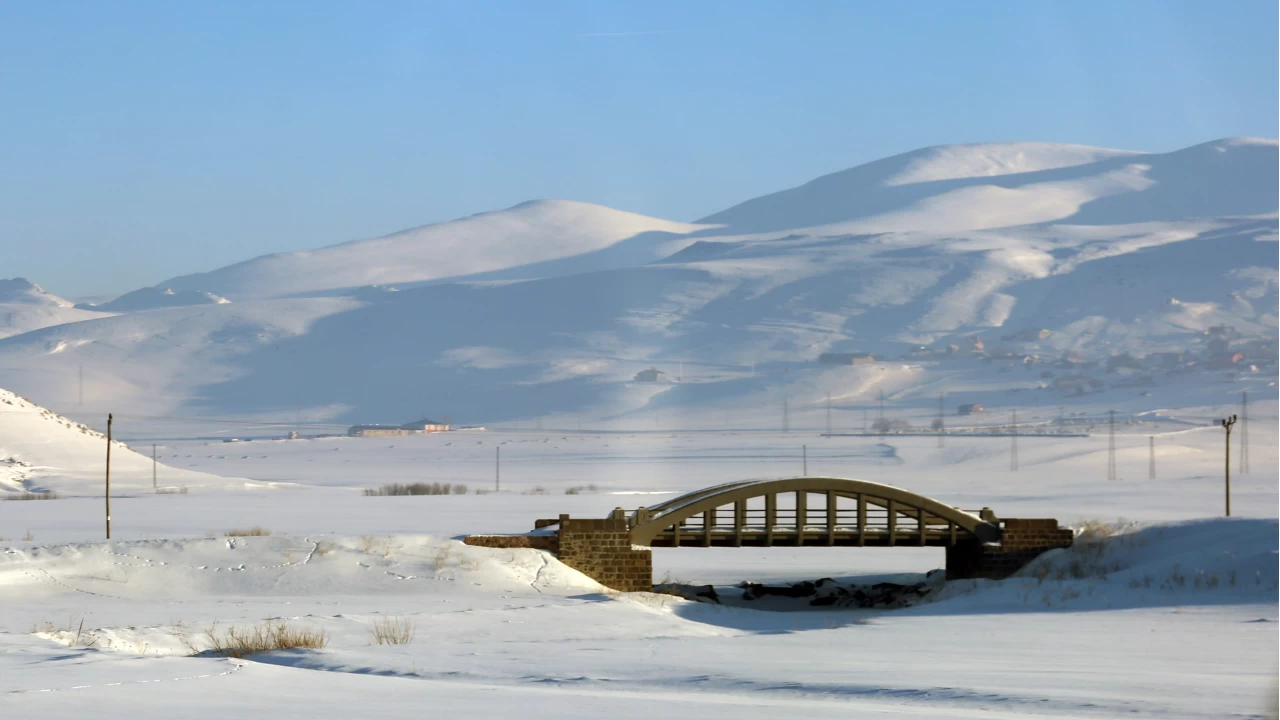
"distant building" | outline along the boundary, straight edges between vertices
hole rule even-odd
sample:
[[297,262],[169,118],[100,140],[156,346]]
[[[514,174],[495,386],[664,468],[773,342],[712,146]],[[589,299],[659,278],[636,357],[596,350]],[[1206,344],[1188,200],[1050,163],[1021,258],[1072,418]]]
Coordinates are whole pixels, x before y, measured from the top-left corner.
[[446,432],[451,429],[451,425],[446,422],[442,422],[424,418],[424,419],[404,424],[400,427],[404,429],[412,430],[416,432],[431,433]]
[[349,428],[348,435],[352,437],[373,437],[402,436],[414,434],[416,431],[397,426],[387,425],[357,425]]
[[639,372],[634,376],[634,380],[638,382],[644,382],[661,383],[670,381],[669,376],[665,373],[654,368],[650,368]]
[[983,405],[974,403],[975,404],[963,404],[958,407],[957,415],[967,415],[980,414],[985,412],[985,408]]
[[867,365],[876,363],[873,355],[869,353],[823,353],[818,357],[818,362],[822,364],[849,365]]
[[445,432],[450,431],[450,424],[424,419],[402,425],[381,425],[377,424],[365,425],[356,425],[349,428],[348,435],[354,437],[376,437],[403,436],[415,434]]

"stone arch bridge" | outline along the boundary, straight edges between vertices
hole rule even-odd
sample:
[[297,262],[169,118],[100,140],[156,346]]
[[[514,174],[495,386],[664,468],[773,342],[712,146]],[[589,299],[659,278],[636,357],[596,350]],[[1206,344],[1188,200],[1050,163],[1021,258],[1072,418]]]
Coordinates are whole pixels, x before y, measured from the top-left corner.
[[1072,545],[1073,531],[1059,529],[1056,519],[1000,519],[987,507],[973,513],[903,489],[861,480],[825,477],[797,478],[732,482],[705,488],[629,512],[618,507],[605,519],[560,518],[536,520],[534,531],[520,535],[468,535],[467,544],[494,547],[529,547],[553,552],[564,562],[605,585],[622,591],[648,591],[652,589],[652,561],[650,548],[799,546],[806,547],[870,547],[921,546],[946,548],[946,578],[1004,578],[1046,550]]

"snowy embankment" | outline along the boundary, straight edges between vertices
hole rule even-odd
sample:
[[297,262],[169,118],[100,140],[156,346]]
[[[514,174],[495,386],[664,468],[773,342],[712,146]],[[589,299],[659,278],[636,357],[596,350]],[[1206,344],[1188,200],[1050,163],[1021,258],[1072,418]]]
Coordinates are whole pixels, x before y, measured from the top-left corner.
[[[487,550],[432,536],[279,536],[7,547],[0,556],[0,627],[10,652],[0,653],[0,693],[34,713],[42,696],[127,683],[184,683],[210,709],[225,688],[275,694],[283,688],[257,688],[252,681],[287,668],[292,693],[375,674],[417,681],[383,688],[407,700],[420,693],[467,693],[493,716],[504,714],[490,693],[527,693],[572,683],[576,700],[603,694],[625,705],[632,698],[697,691],[695,702],[738,703],[823,717],[919,714],[951,717],[981,711],[995,718],[1045,711],[1056,717],[1112,717],[1119,713],[1169,717],[1248,716],[1261,710],[1266,674],[1274,670],[1277,522],[1272,519],[1224,519],[1148,526],[1046,555],[1013,579],[948,583],[930,602],[900,611],[823,608],[798,614],[705,605],[660,595],[612,593],[538,550]],[[286,650],[225,661],[207,650],[227,629],[258,627],[266,618],[325,636],[323,650]],[[404,644],[380,645],[375,629],[390,619],[413,631]],[[49,640],[80,660],[74,664],[45,662]],[[1043,682],[1046,676],[1067,673],[1077,680],[1068,684]],[[979,665],[967,648],[987,648]],[[589,717],[580,704],[569,716]],[[1206,673],[1205,656],[1219,658]]]
[[[35,492],[53,492],[61,495],[102,494],[107,446],[105,435],[91,428],[57,414],[7,390],[0,389],[0,499],[8,493]],[[152,490],[153,460],[114,440],[112,447],[112,489],[125,493],[142,489]],[[186,487],[229,487],[240,485],[243,481],[161,465],[167,486]]]

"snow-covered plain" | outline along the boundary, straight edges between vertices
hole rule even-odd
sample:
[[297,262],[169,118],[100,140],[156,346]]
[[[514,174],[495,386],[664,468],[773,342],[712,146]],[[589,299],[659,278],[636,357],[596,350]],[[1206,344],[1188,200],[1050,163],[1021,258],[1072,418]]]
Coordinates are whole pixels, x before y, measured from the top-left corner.
[[[139,451],[158,443],[160,485],[189,487],[188,495],[153,494],[145,472],[124,473],[112,505],[113,540],[102,542],[102,501],[89,458],[40,446],[20,449],[68,467],[47,470],[41,484],[64,498],[0,504],[0,708],[7,717],[170,717],[179,706],[183,716],[376,717],[643,717],[676,711],[708,717],[932,717],[1179,718],[1266,717],[1277,671],[1277,403],[1264,400],[1252,408],[1250,473],[1233,479],[1233,519],[1221,515],[1221,431],[1201,422],[1218,408],[1171,411],[1118,431],[1118,481],[1106,481],[1106,436],[1021,438],[1018,471],[1009,469],[1009,438],[949,437],[941,450],[932,437],[822,437],[816,431],[631,433],[474,431],[392,438],[265,439],[276,428],[222,427],[203,437],[134,437]],[[694,603],[663,595],[613,593],[541,552],[479,549],[457,542],[463,533],[527,531],[535,518],[567,513],[588,518],[729,479],[800,475],[805,445],[809,473],[857,477],[899,485],[965,508],[991,507],[1005,517],[1055,517],[1072,526],[1099,519],[1124,531],[1094,548],[1052,553],[1010,580],[950,582],[935,599],[905,610],[816,609],[802,612],[771,612]],[[654,578],[721,585],[839,577],[912,581],[944,563],[940,549],[723,549],[656,550]],[[275,618],[327,634],[327,647],[227,659],[207,652],[209,635]],[[467,483],[470,495],[363,498],[361,488],[406,481]],[[387,617],[407,620],[417,631],[409,645],[375,645],[371,628]],[[105,442],[40,413],[10,414],[6,435],[17,434],[16,421],[54,423],[45,438],[73,432],[105,450]],[[502,492],[473,493],[493,486],[495,448],[502,448]],[[1148,437],[1157,437],[1157,480],[1147,479]],[[225,531],[256,526],[273,531],[266,537],[222,537]],[[132,432],[175,429],[157,420]]]

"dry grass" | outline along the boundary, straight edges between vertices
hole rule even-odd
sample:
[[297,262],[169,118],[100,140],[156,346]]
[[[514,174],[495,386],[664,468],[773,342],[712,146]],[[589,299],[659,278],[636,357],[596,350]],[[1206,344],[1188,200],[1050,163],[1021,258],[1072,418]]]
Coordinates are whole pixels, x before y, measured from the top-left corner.
[[564,491],[564,495],[577,495],[585,493],[595,493],[599,491],[598,486],[593,483],[588,485],[576,486],[568,488]]
[[235,529],[226,531],[223,536],[230,537],[256,537],[269,536],[272,534],[270,530],[259,526],[255,526],[247,529]]
[[8,501],[22,501],[51,500],[60,499],[61,496],[57,493],[52,491],[23,491],[23,492],[5,496],[4,499]]
[[385,484],[376,488],[365,488],[362,495],[375,497],[388,496],[448,495],[465,495],[468,491],[467,485],[463,484],[432,482],[434,483],[417,483],[403,484],[397,483]]
[[327,645],[328,638],[324,631],[293,627],[283,620],[266,620],[262,624],[246,628],[240,628],[233,625],[220,634],[216,625],[205,631],[212,652],[234,658],[241,658],[251,654],[296,648],[319,649]]
[[375,619],[372,624],[371,631],[373,640],[380,645],[402,645],[411,643],[416,635],[416,622],[409,618],[386,617]]
[[1122,518],[1113,523],[1095,519],[1089,519],[1080,522],[1075,526],[1076,540],[1082,542],[1090,542],[1112,537],[1127,530],[1129,525]]

